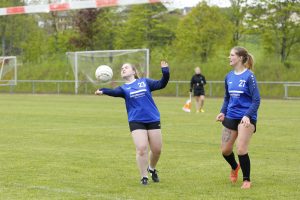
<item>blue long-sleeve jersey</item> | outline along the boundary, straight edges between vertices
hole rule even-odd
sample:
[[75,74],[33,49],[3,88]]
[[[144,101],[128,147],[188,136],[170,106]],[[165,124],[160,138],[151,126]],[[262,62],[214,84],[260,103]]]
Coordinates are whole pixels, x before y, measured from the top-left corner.
[[170,75],[169,71],[169,67],[165,67],[161,69],[163,75],[161,80],[154,80],[146,78],[142,78],[138,79],[131,83],[126,83],[114,89],[103,88],[99,89],[106,95],[116,97],[121,97],[125,99],[126,106],[128,117],[128,122],[138,122],[147,123],[156,122],[160,121],[160,114],[153,100],[151,92],[157,90],[164,88],[167,84],[169,80]]
[[257,120],[257,111],[259,107],[260,103],[260,96],[255,76],[251,71],[247,69],[243,73],[237,74],[233,71],[228,73],[225,79],[225,91],[224,102],[220,113],[224,113],[227,118],[236,119],[241,119],[244,115],[255,121]]

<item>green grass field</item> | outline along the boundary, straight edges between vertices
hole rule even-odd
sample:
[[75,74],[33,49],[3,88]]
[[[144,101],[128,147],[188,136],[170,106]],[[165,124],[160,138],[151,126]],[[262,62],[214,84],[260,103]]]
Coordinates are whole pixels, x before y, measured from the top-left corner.
[[241,177],[236,185],[231,185],[228,178],[230,169],[223,159],[220,153],[220,142],[221,124],[215,122],[215,117],[222,103],[222,99],[207,99],[205,114],[184,113],[181,108],[186,99],[178,98],[155,97],[156,102],[161,112],[164,145],[161,159],[158,166],[161,182],[157,184],[151,182],[147,187],[139,185],[139,175],[135,160],[135,149],[129,132],[124,104],[123,100],[107,97],[86,96],[24,95],[0,95],[0,110],[1,114],[0,127],[0,199],[98,199],[109,200],[132,199],[158,199],[162,200],[187,199],[300,199],[300,138],[298,130],[300,130],[300,101],[272,100],[263,100],[259,112],[259,119],[257,130],[251,142],[250,153],[252,164],[252,171],[251,175],[253,186],[251,190],[241,190]]

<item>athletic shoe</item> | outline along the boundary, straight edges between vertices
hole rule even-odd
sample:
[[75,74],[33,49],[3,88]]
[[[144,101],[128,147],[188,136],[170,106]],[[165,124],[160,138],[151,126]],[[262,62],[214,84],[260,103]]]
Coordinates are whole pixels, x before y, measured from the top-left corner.
[[144,185],[148,185],[148,178],[147,177],[143,177],[141,180],[141,184]]
[[249,181],[244,181],[242,187],[241,185],[241,189],[250,189],[251,187],[251,182]]
[[199,113],[201,111],[197,110],[196,113]]
[[236,182],[238,178],[238,172],[240,168],[240,164],[238,164],[236,169],[235,170],[231,170],[230,177],[230,179],[232,183],[236,183]]
[[200,112],[203,113],[205,112],[204,109],[200,109]]
[[159,182],[160,181],[157,173],[158,171],[156,169],[152,170],[151,171],[148,167],[148,171],[151,175],[153,181],[155,182]]

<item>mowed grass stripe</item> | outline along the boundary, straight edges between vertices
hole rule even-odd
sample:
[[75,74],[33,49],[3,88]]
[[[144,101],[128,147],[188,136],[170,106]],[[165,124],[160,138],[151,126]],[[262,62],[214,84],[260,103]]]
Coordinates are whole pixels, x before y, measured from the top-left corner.
[[154,97],[161,113],[163,138],[164,143],[162,156],[158,166],[159,173],[162,181],[158,184],[151,183],[148,187],[142,187],[139,183],[139,175],[135,161],[135,149],[129,131],[125,107],[123,99],[91,96],[55,95],[2,95],[0,97],[1,102],[0,109],[1,114],[0,127],[0,199],[284,199],[296,199],[300,196],[299,163],[300,138],[298,132],[300,125],[300,101],[270,100],[262,100],[257,128],[250,145],[250,153],[252,164],[251,175],[254,187],[248,191],[241,191],[241,172],[238,183],[234,185],[229,184],[228,177],[230,168],[223,159],[220,152],[220,145],[222,125],[214,120],[221,107],[222,99],[206,99],[205,106],[206,112],[202,114],[190,113],[184,113],[181,109],[186,98]]

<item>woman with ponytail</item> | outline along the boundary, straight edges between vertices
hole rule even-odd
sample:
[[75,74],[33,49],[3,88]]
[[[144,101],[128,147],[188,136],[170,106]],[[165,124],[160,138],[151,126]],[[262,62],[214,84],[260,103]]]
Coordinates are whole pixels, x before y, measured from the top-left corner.
[[[142,185],[148,185],[148,172],[149,172],[153,181],[158,183],[160,180],[156,168],[158,162],[160,157],[162,146],[162,137],[159,111],[152,97],[152,93],[153,91],[162,89],[166,87],[168,83],[170,75],[169,70],[169,64],[165,61],[161,61],[162,78],[159,80],[155,80],[147,78],[139,78],[137,69],[129,63],[122,64],[121,73],[121,77],[125,80],[124,84],[114,89],[104,88],[96,90],[95,95],[106,95],[114,97],[121,97],[125,99],[126,106],[130,131],[136,148],[136,159],[141,177],[140,181]],[[149,157],[148,154],[148,146],[150,150]]]
[[[231,167],[230,178],[231,182],[234,183],[238,180],[238,172],[240,168],[242,169],[243,179],[242,189],[248,189],[251,187],[250,176],[250,159],[248,153],[248,148],[252,134],[256,131],[257,113],[260,103],[260,96],[255,76],[252,71],[254,62],[253,57],[244,47],[235,47],[231,50],[229,58],[231,67],[234,69],[228,73],[225,79],[225,93],[223,105],[219,114],[217,115],[216,120],[222,122],[223,126],[221,148],[224,159],[228,162]],[[236,140],[237,142],[237,151],[239,163],[236,162],[233,150],[233,146]]]

